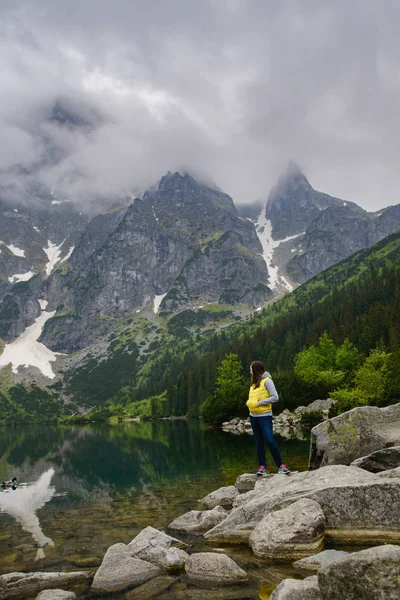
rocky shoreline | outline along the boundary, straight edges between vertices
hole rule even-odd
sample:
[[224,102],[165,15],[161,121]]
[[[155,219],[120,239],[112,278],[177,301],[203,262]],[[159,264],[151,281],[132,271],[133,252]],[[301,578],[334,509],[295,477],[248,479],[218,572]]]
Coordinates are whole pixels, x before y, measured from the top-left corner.
[[[259,478],[254,474],[241,474],[233,485],[215,490],[200,500],[199,510],[192,510],[171,522],[165,532],[147,526],[128,544],[116,543],[108,549],[99,568],[94,573],[88,570],[69,573],[11,573],[0,577],[0,599],[33,598],[40,600],[109,597],[143,600],[154,598],[169,600],[253,599],[260,597],[260,584],[267,580],[263,574],[271,565],[287,565],[295,576],[287,578],[283,569],[281,580],[270,596],[270,600],[366,600],[372,598],[398,599],[400,585],[400,403],[386,408],[362,407],[326,421],[313,428],[310,447],[310,470],[290,475],[270,474]],[[333,546],[372,547],[351,553],[329,549]],[[208,551],[196,551],[196,538],[209,545]],[[235,550],[242,547],[247,550],[247,558]]]
[[[324,400],[315,400],[307,406],[301,406],[297,408],[292,412],[285,408],[280,414],[273,416],[273,421],[274,433],[287,440],[294,439],[304,440],[310,428],[304,425],[304,416],[310,416],[319,417],[321,422],[327,420],[329,416],[329,410],[336,401],[329,398]],[[229,421],[222,423],[221,427],[223,431],[236,435],[247,434],[252,435],[252,430],[249,418],[243,419],[237,417]]]

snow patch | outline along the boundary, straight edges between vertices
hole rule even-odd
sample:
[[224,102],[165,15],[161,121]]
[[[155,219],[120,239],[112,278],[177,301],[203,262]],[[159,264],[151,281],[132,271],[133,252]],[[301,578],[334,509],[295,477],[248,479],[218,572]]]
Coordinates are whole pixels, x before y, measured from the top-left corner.
[[15,283],[20,282],[27,281],[32,277],[34,276],[34,273],[30,271],[26,272],[28,273],[20,274],[16,274],[8,278],[10,282],[11,283]]
[[39,228],[34,225],[33,228],[35,231],[40,232],[40,230],[38,229]]
[[48,301],[47,301],[43,299],[38,299],[39,304],[42,311],[45,310],[48,304]]
[[[270,220],[266,218],[265,213],[265,207],[260,214],[256,223],[255,226],[257,234],[263,249],[262,255],[267,265],[269,276],[269,287],[274,290],[279,282],[280,276],[278,272],[278,267],[273,264],[273,255],[276,248],[282,244],[305,234],[305,232],[293,235],[280,240],[273,240],[272,235],[272,224]],[[285,287],[290,284],[286,280]]]
[[14,212],[18,213],[18,210],[16,209],[14,209]]
[[262,310],[262,307],[258,307],[255,311],[256,312],[258,312]]
[[52,244],[50,240],[48,240],[48,247],[43,249],[46,254],[48,258],[48,261],[46,265],[46,275],[49,276],[60,258],[60,253],[61,255],[60,249],[65,241],[65,238],[60,245]]
[[152,206],[152,211],[155,218],[158,223],[159,220],[156,215],[154,211],[154,206]]
[[0,242],[0,244],[2,244],[6,246],[15,256],[21,257],[25,257],[25,252],[24,250],[17,247],[12,244],[8,245],[3,242]]
[[167,294],[167,293],[161,295],[157,295],[154,297],[154,301],[153,310],[156,315],[157,314],[161,303],[163,299]]
[[280,279],[284,286],[285,287],[289,290],[287,291],[293,291],[294,289],[294,288],[287,280],[282,274],[280,277]]
[[51,203],[53,205],[57,205],[67,202],[64,200],[52,200]]
[[134,312],[139,313],[142,311],[139,309],[138,309]]
[[30,326],[15,340],[5,346],[3,353],[0,357],[0,367],[5,366],[11,363],[13,373],[17,374],[20,366],[28,367],[30,366],[38,368],[45,376],[53,380],[55,376],[50,363],[56,361],[56,354],[54,353],[41,343],[37,341],[41,334],[46,321],[53,317],[56,311],[50,312],[43,311],[41,315],[37,317],[34,324]]

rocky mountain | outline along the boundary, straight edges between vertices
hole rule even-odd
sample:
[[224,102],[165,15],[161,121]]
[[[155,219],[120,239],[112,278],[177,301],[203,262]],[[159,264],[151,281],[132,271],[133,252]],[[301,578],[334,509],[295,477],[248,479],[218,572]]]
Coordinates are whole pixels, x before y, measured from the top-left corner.
[[263,304],[272,294],[267,285],[268,272],[261,255],[262,248],[252,224],[239,216],[231,198],[220,191],[204,186],[190,176],[171,173],[162,178],[158,188],[145,193],[142,199],[137,199],[126,209],[116,210],[97,217],[88,225],[67,264],[61,266],[45,283],[43,297],[48,303],[48,310],[57,312],[47,323],[41,339],[48,347],[59,352],[69,352],[81,348],[112,329],[118,320],[149,307],[156,312],[169,313],[191,306],[198,306],[213,302],[234,305],[240,303],[255,307]]
[[332,206],[323,211],[309,226],[299,248],[294,256],[288,262],[286,266],[287,272],[296,282],[300,283],[309,279],[332,265],[341,261],[357,251],[368,247],[400,229],[400,205],[390,207],[378,213],[369,213],[353,205],[349,204],[344,206]]
[[266,205],[256,214],[259,203],[239,208],[241,216],[248,218],[254,223],[263,247],[263,255],[269,271],[269,285],[276,292],[291,291],[298,285],[357,251],[368,247],[394,232],[400,229],[400,205],[389,207],[373,213],[369,213],[354,203],[329,196],[324,193],[314,190],[306,177],[295,163],[290,162],[286,172],[270,192]]
[[[154,344],[159,343],[164,332],[182,335],[188,329],[199,332],[203,328],[225,326],[258,310],[269,301],[358,250],[367,247],[400,228],[400,206],[390,207],[376,213],[368,213],[357,205],[314,190],[300,169],[292,162],[269,196],[268,203],[236,208],[230,197],[220,190],[201,183],[188,174],[168,173],[159,183],[129,205],[122,203],[92,218],[80,214],[71,202],[57,199],[54,193],[42,196],[33,206],[0,204],[0,337],[7,346],[0,358],[0,367],[12,362],[15,374],[26,363],[52,379],[56,375],[49,363],[66,361],[71,371],[97,368],[108,355],[114,362],[144,360]],[[61,104],[53,117],[61,126],[87,128],[91,124],[82,117],[74,119]],[[56,353],[77,353],[70,359],[57,358]]]
[[272,225],[272,238],[277,241],[306,231],[309,225],[318,217],[321,212],[330,207],[337,207],[345,205],[357,208],[356,204],[332,197],[327,194],[314,190],[302,171],[294,162],[290,162],[286,172],[279,180],[277,184],[271,191],[268,197],[265,213],[266,218],[270,220]]

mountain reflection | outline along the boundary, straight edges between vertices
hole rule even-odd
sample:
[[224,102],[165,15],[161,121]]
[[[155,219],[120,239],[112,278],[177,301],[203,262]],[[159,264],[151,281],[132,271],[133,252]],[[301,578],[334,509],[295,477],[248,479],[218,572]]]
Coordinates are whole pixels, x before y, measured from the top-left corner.
[[[19,486],[15,490],[7,489],[0,493],[0,512],[5,513],[16,519],[21,525],[24,530],[30,533],[40,549],[42,549],[45,545],[54,546],[52,539],[43,533],[36,511],[44,506],[55,495],[55,487],[50,485],[54,473],[54,469],[50,468],[42,474],[36,482],[25,486]],[[44,558],[44,551],[39,550],[37,554],[37,558]]]

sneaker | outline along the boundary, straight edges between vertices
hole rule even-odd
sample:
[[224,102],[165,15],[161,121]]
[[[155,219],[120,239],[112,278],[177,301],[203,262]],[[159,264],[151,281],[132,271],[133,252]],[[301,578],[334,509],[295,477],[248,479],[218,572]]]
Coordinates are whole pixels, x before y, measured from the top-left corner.
[[291,475],[291,472],[287,467],[285,464],[281,464],[281,465],[278,470],[278,473],[283,474]]
[[266,474],[267,473],[266,468],[264,465],[260,465],[262,466],[259,466],[258,470],[256,474],[258,475],[256,476],[261,476]]

